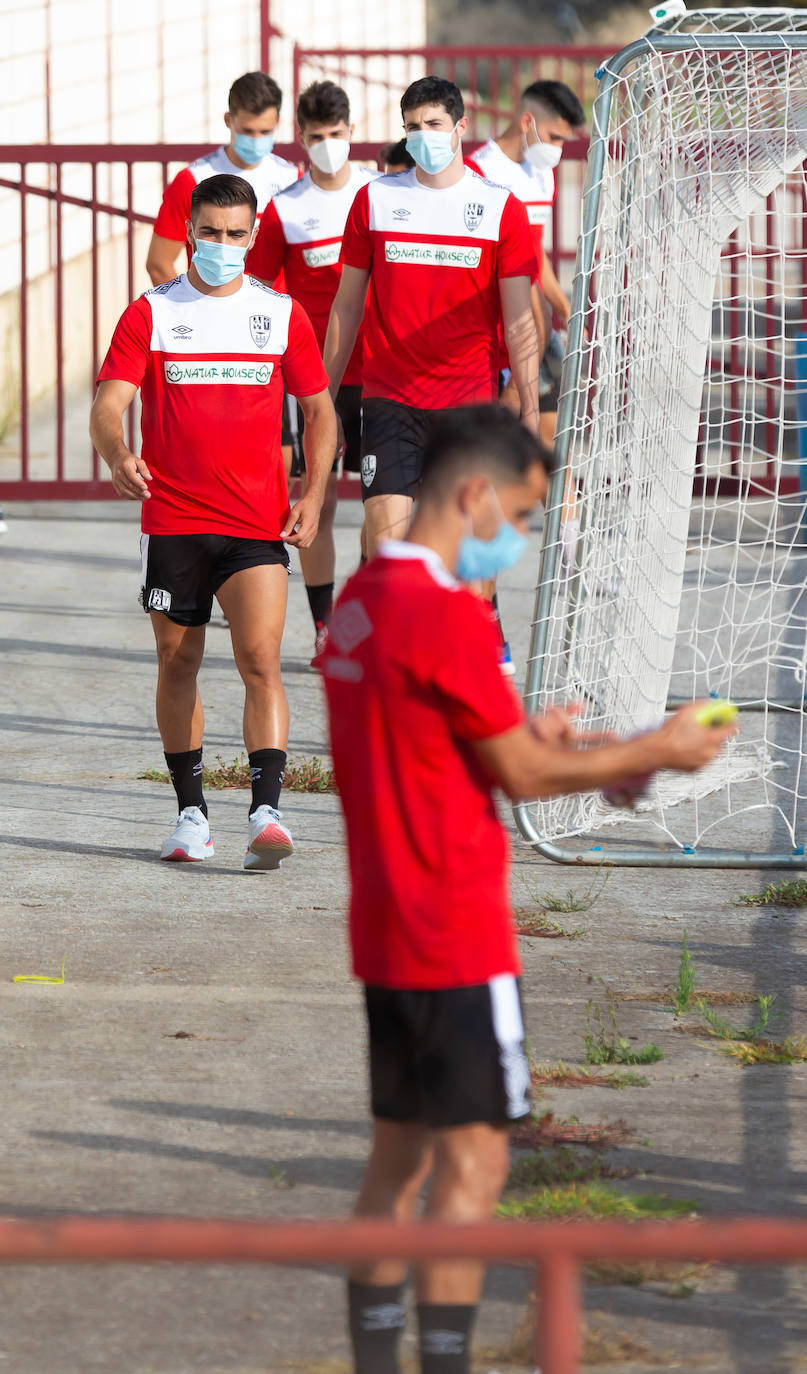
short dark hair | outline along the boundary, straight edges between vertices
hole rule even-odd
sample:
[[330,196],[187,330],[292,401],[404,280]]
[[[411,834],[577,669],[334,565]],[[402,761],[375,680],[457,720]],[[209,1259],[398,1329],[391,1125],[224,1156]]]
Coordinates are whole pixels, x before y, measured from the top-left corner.
[[244,74],[233,82],[228,95],[228,106],[230,114],[234,115],[241,110],[256,115],[270,108],[276,109],[279,113],[282,102],[282,91],[275,80],[260,70]]
[[528,86],[523,92],[521,98],[522,103],[527,101],[541,104],[548,112],[564,119],[573,129],[585,125],[586,119],[584,109],[574,92],[564,83],[553,80],[539,80]]
[[231,208],[242,204],[250,206],[253,222],[257,215],[257,199],[253,187],[243,178],[234,174],[222,173],[203,179],[194,186],[191,197],[191,219],[200,205],[206,204],[219,208]]
[[553,453],[505,407],[491,404],[462,407],[446,411],[433,422],[424,449],[421,490],[426,495],[447,490],[457,479],[482,472],[494,479],[513,482],[523,480],[532,465],[541,464],[548,474],[554,469]]
[[402,165],[407,168],[413,168],[416,164],[406,147],[406,140],[402,139],[396,142],[385,145],[381,150],[379,160],[382,165]]
[[462,94],[458,86],[445,78],[434,76],[426,76],[415,81],[405,90],[400,103],[403,117],[407,111],[426,105],[442,105],[455,122],[464,116],[465,110]]
[[307,123],[335,124],[343,121],[350,125],[350,108],[348,96],[343,89],[332,81],[326,80],[312,83],[301,94],[298,100],[296,112],[297,123],[301,130]]

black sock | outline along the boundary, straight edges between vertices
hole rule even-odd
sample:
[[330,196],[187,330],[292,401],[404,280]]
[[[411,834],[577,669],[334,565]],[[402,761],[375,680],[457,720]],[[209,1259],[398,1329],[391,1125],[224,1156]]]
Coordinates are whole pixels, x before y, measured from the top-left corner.
[[350,1334],[354,1357],[355,1374],[400,1374],[398,1348],[405,1321],[403,1299],[405,1284],[378,1286],[360,1283],[349,1280],[348,1285],[348,1305]]
[[187,807],[197,806],[207,818],[208,813],[202,790],[202,747],[198,749],[164,754],[169,774],[177,796],[178,808],[180,812]]
[[419,1326],[421,1374],[471,1374],[471,1335],[478,1309],[477,1305],[459,1305],[418,1303],[417,1309]]
[[283,750],[267,748],[249,752],[249,760],[252,791],[251,814],[260,806],[266,804],[277,810],[280,796],[287,756]]
[[495,592],[490,601],[490,605],[493,619],[497,627],[500,636],[502,647],[506,643],[498,603],[497,595]]
[[327,624],[331,616],[333,605],[334,582],[306,587],[311,613],[317,630]]

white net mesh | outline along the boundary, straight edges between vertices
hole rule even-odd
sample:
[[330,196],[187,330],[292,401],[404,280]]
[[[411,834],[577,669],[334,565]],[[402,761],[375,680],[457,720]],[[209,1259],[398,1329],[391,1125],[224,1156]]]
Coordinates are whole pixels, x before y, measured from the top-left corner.
[[[798,332],[807,330],[807,181],[807,53],[790,34],[807,34],[807,13],[769,11],[700,11],[654,31],[692,36],[686,51],[664,54],[648,44],[616,81],[605,127],[593,129],[601,141],[602,181],[591,163],[587,203],[598,211],[583,231],[575,310],[582,310],[588,336],[564,371],[559,450],[568,454],[567,502],[557,555],[550,614],[534,628],[531,706],[577,698],[585,704],[584,726],[628,734],[660,722],[668,702],[713,694],[743,702],[741,737],[709,771],[694,778],[662,774],[632,820],[647,840],[788,852],[801,843],[804,664],[807,653],[807,568],[798,480],[794,353]],[[593,833],[630,817],[589,794],[530,807],[536,830],[548,839]],[[766,33],[762,50],[714,49],[694,35]]]

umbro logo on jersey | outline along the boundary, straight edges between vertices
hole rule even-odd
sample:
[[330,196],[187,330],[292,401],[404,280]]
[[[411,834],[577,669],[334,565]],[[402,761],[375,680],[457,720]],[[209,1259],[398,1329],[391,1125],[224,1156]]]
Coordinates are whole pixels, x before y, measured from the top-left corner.
[[400,220],[404,220],[409,218],[411,214],[410,210],[403,208],[399,208],[392,210],[393,217]]
[[315,229],[319,226],[319,218],[310,218],[305,221],[304,222],[303,226],[306,230],[311,231]]
[[171,333],[183,340],[187,339],[193,333],[193,329],[185,325],[178,325],[173,327]]
[[481,203],[468,202],[464,208],[464,221],[469,232],[474,232],[480,225],[484,212],[484,205]]
[[377,459],[376,455],[364,455],[361,460],[361,476],[363,484],[368,487],[372,484],[377,470]]
[[249,317],[249,325],[251,337],[258,348],[264,348],[268,342],[271,334],[272,320],[270,316],[257,314]]

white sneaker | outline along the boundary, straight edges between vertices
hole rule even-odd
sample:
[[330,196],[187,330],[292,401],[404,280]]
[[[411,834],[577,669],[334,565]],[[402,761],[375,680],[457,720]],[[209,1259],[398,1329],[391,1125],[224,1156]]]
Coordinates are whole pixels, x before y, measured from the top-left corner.
[[249,816],[250,834],[250,842],[244,860],[244,870],[273,870],[280,866],[281,861],[293,853],[292,838],[287,828],[280,824],[280,812],[265,803]]
[[6,534],[8,531],[8,526],[6,522],[3,518],[0,512],[0,535]]
[[184,862],[191,861],[199,861],[213,856],[214,851],[207,819],[198,806],[185,807],[178,817],[176,826],[172,834],[163,844],[160,855],[161,860]]

